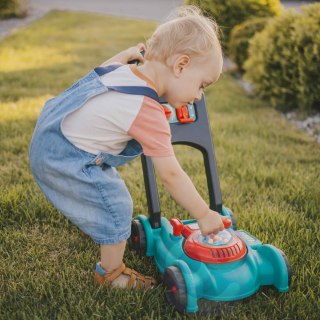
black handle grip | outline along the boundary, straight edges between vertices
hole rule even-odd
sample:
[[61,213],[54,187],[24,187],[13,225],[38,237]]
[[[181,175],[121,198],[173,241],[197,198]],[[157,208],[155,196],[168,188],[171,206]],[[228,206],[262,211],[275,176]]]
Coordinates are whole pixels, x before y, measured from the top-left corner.
[[[137,65],[141,62],[137,59],[133,59],[135,60],[131,60],[127,63],[130,64],[136,64]],[[144,57],[145,51],[144,50],[139,53]]]

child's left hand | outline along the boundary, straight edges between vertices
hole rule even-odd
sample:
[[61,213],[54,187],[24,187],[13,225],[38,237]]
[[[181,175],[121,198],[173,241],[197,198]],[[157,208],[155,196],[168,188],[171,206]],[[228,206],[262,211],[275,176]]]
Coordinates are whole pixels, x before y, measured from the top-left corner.
[[138,61],[142,63],[144,62],[144,58],[141,54],[142,51],[145,51],[145,45],[142,43],[140,43],[135,46],[129,48],[119,53],[113,57],[104,62],[101,66],[102,67],[106,66],[112,63],[117,63],[126,64],[130,61],[135,60],[140,60]]

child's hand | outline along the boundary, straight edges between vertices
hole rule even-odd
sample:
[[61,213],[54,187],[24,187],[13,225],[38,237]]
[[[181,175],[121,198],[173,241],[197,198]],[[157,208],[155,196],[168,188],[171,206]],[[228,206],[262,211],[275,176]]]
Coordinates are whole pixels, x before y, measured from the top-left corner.
[[210,234],[215,234],[224,229],[223,219],[227,219],[229,218],[221,216],[219,213],[211,210],[209,210],[207,214],[201,218],[197,220],[201,233],[204,237]]
[[129,48],[119,53],[113,57],[103,63],[101,66],[104,67],[110,64],[115,63],[127,64],[130,61],[134,60],[138,60],[143,63],[144,62],[144,58],[141,54],[142,51],[145,51],[145,45],[142,43],[140,43],[135,46]]
[[130,61],[137,60],[141,63],[145,62],[144,61],[144,58],[142,54],[140,53],[143,51],[145,51],[145,46],[143,43],[139,43],[139,44],[133,47],[128,48],[125,52],[125,58],[123,58],[127,61],[124,63],[128,63]]

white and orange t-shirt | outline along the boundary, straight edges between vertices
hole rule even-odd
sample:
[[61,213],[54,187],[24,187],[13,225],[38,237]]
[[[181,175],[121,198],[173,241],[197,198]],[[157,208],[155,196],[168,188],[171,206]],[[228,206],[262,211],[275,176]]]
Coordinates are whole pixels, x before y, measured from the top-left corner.
[[[97,154],[102,151],[112,154],[119,154],[126,146],[127,142],[133,138],[141,144],[144,154],[148,156],[170,156],[174,154],[173,148],[171,142],[171,135],[170,128],[162,105],[150,98],[140,95],[134,95],[121,93],[114,91],[108,91],[90,99],[80,108],[65,117],[61,125],[62,132],[69,141],[79,148],[90,153]],[[103,84],[107,86],[148,86],[155,89],[155,87],[151,80],[147,78],[137,69],[135,65],[124,65],[111,72],[104,75],[100,78]]]

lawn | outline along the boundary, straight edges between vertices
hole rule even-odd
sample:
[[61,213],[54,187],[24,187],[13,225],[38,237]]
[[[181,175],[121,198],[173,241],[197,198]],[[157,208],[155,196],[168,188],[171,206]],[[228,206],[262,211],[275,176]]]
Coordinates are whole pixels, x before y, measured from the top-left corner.
[[[0,168],[0,319],[188,319],[173,310],[165,301],[163,285],[149,292],[97,289],[93,281],[93,270],[99,255],[99,248],[91,240],[82,238],[79,231],[48,203],[33,180],[28,163],[28,146],[37,117],[45,101],[60,92],[90,70],[120,50],[146,39],[155,28],[155,23],[78,13],[52,12],[40,20],[8,37],[0,42]],[[320,147],[304,133],[287,123],[283,116],[255,97],[247,95],[229,74],[225,74],[206,94],[215,147],[224,204],[234,210],[239,228],[247,230],[263,242],[273,244],[285,252],[291,264],[293,273],[290,292],[281,294],[272,288],[264,288],[255,295],[239,304],[228,314],[222,315],[220,319],[318,319],[320,314],[320,209]],[[119,169],[134,199],[134,214],[147,213],[147,208],[140,162],[138,159]],[[198,152],[182,146],[175,146],[177,156],[203,196],[208,199],[201,156]],[[161,279],[151,258],[141,257],[127,250],[125,257],[127,265]],[[159,190],[163,214],[187,219],[187,214],[175,203],[161,186]]]

